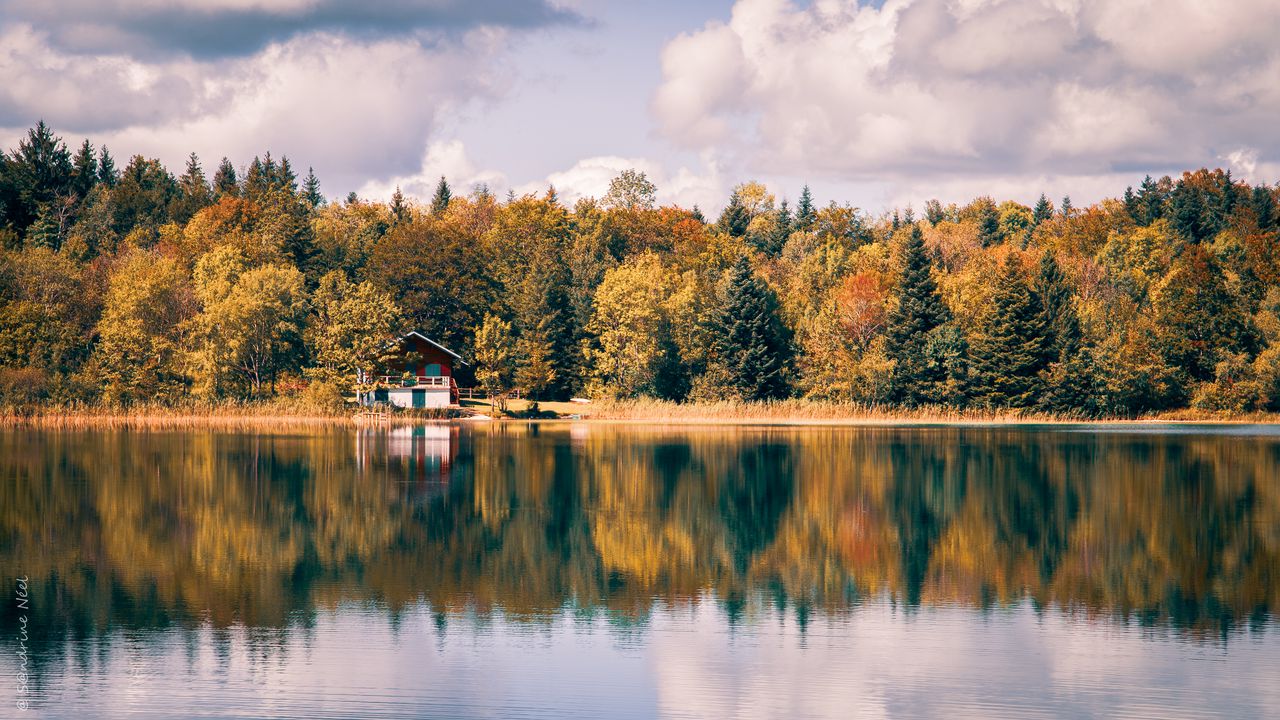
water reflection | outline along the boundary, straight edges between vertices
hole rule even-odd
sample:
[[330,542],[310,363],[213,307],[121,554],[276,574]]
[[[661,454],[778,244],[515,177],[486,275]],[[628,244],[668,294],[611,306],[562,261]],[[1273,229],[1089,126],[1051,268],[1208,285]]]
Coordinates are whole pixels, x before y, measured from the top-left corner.
[[[33,685],[47,690],[80,672],[128,667],[128,649],[159,637],[191,666],[231,667],[240,653],[267,667],[339,617],[382,618],[393,631],[447,637],[452,624],[479,638],[487,628],[543,627],[555,639],[603,623],[614,644],[631,634],[649,652],[673,641],[660,631],[692,613],[705,629],[760,635],[779,622],[811,640],[891,609],[890,627],[917,617],[944,618],[966,629],[983,616],[1024,618],[1042,627],[1119,628],[1229,652],[1244,633],[1264,633],[1274,617],[1280,581],[1280,438],[1264,433],[1154,433],[964,428],[646,428],[550,424],[315,430],[269,433],[10,430],[0,433],[0,557],[5,568],[30,577]],[[19,610],[5,603],[1,643],[11,658]],[[369,654],[390,649],[366,637],[352,639]]]

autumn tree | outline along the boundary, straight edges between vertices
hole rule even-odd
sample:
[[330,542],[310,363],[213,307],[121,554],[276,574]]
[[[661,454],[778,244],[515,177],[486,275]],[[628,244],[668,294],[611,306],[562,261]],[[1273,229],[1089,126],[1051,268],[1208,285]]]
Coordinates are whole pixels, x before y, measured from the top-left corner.
[[116,405],[147,401],[169,402],[183,395],[185,382],[182,370],[181,328],[193,310],[190,285],[183,270],[175,261],[145,250],[133,250],[120,259],[111,276],[102,317],[97,328],[99,337],[89,368],[90,377],[99,384],[105,403]]
[[492,408],[497,408],[496,403],[501,401],[505,410],[505,397],[511,388],[516,367],[514,354],[515,350],[511,324],[492,314],[486,314],[477,331],[474,345],[475,373],[477,380],[489,396]]
[[688,380],[683,372],[672,333],[671,296],[675,290],[671,270],[654,254],[646,254],[632,259],[608,272],[595,293],[594,312],[587,329],[595,339],[586,348],[587,365],[593,369],[588,390],[594,396],[631,398],[639,395],[678,400],[686,393]]
[[313,367],[308,374],[317,381],[345,385],[356,380],[358,375],[371,376],[388,364],[395,351],[394,339],[402,330],[401,312],[389,293],[381,291],[368,281],[353,283],[341,271],[332,271],[322,277],[311,299],[312,316],[307,325],[304,336]]

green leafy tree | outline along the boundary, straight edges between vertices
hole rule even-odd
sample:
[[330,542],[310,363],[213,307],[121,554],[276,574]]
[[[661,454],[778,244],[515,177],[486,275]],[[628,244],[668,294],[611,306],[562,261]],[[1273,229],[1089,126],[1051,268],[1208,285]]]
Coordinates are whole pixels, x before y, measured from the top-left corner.
[[514,343],[511,324],[492,314],[486,314],[477,331],[474,346],[474,356],[476,364],[476,379],[485,390],[490,399],[492,410],[496,410],[499,401],[505,410],[505,398],[511,387],[515,372]]
[[289,367],[289,361],[296,361],[307,310],[303,276],[296,268],[273,264],[252,267],[236,247],[223,246],[202,257],[195,267],[195,291],[204,308],[190,324],[193,376],[202,394],[215,396],[239,389],[250,396],[259,397],[272,388],[280,371]]
[[609,208],[628,210],[652,210],[656,204],[656,188],[653,183],[649,181],[645,173],[629,169],[623,171],[610,181],[608,191],[604,199],[604,205]]
[[1170,365],[1180,368],[1191,379],[1198,381],[1212,380],[1218,363],[1226,352],[1257,352],[1258,333],[1241,308],[1241,303],[1228,286],[1219,264],[1208,249],[1198,243],[1188,246],[1174,263],[1170,273],[1153,291],[1153,305],[1158,343],[1163,356]]
[[[345,385],[356,382],[356,392],[365,392],[372,389],[369,379],[388,364],[396,352],[393,340],[400,331],[403,323],[401,312],[389,293],[381,291],[370,282],[352,283],[341,271],[333,271],[321,277],[311,301],[313,315],[305,330],[304,337],[313,365],[308,374],[316,381]],[[362,385],[359,378],[366,379]]]
[[110,279],[103,314],[98,326],[98,340],[89,368],[89,377],[100,385],[104,402],[120,405],[144,401],[169,401],[181,396],[185,388],[181,362],[181,328],[192,312],[191,287],[181,267],[174,261],[149,251],[133,250],[120,260]]
[[671,270],[655,254],[644,254],[608,271],[594,295],[593,315],[586,329],[595,340],[586,347],[587,362],[592,369],[588,390],[594,396],[630,398],[640,396],[680,399],[688,389],[671,333],[672,322],[671,297],[675,289]]

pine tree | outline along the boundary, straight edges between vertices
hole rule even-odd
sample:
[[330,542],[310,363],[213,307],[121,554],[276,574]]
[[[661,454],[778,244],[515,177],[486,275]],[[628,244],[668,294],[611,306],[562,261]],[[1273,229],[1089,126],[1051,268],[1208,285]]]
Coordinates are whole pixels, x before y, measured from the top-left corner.
[[1033,225],[1038,225],[1049,219],[1053,216],[1054,209],[1052,204],[1042,192],[1033,210]]
[[816,212],[813,203],[809,186],[807,184],[803,186],[798,203],[795,218],[795,230],[805,232],[811,231],[816,222]]
[[1078,314],[1073,301],[1074,291],[1061,270],[1052,253],[1046,251],[1041,257],[1038,273],[1031,289],[1039,303],[1042,315],[1040,325],[1048,329],[1048,341],[1045,345],[1045,362],[1063,362],[1080,352],[1082,338]]
[[405,203],[403,194],[397,185],[392,196],[390,208],[396,222],[405,222],[408,217],[408,209]]
[[297,178],[295,173],[287,156],[282,156],[281,162],[276,166],[272,179],[274,188],[284,192],[291,196],[297,196]]
[[1141,226],[1147,226],[1165,216],[1165,209],[1166,199],[1163,191],[1150,175],[1147,175],[1141,184],[1136,199],[1137,213],[1136,222]]
[[989,247],[999,244],[1004,239],[999,223],[999,217],[994,204],[987,200],[980,211],[979,224],[979,239],[983,247]]
[[114,188],[119,179],[119,175],[115,166],[114,160],[110,154],[105,144],[100,151],[98,163],[98,170],[99,182],[110,188]]
[[442,175],[437,185],[431,206],[431,213],[434,215],[442,215],[447,209],[452,197],[451,189],[444,176]]
[[1253,188],[1250,199],[1250,205],[1255,216],[1257,227],[1264,232],[1276,227],[1278,218],[1275,198],[1270,189],[1262,184]]
[[35,128],[30,129],[13,154],[6,173],[14,187],[17,203],[7,209],[9,220],[19,232],[23,232],[36,218],[43,206],[54,204],[58,198],[71,194],[72,158],[65,144],[44,122],[40,121]]
[[914,406],[930,402],[942,404],[955,400],[939,392],[947,379],[945,367],[940,362],[931,362],[926,350],[931,334],[950,321],[951,314],[938,293],[932,274],[931,260],[924,247],[922,234],[918,226],[913,226],[904,251],[903,268],[898,287],[899,302],[889,319],[886,333],[887,353],[895,363],[889,393],[892,398],[909,406]]
[[778,314],[778,303],[775,294],[753,271],[747,257],[740,257],[730,272],[722,302],[714,321],[713,357],[711,373],[724,385],[724,389],[744,400],[755,401],[784,398],[789,394],[787,376],[792,355],[789,335]]
[[1140,207],[1137,196],[1134,192],[1132,186],[1126,188],[1123,197],[1123,204],[1128,215],[1137,223],[1139,217]]
[[236,172],[228,158],[224,156],[221,161],[217,170],[214,176],[213,185],[213,190],[216,197],[220,198],[224,196],[236,196],[239,190]]
[[776,257],[780,255],[792,232],[793,220],[787,202],[784,198],[776,212],[775,221],[769,245],[763,249],[771,257]]
[[212,202],[212,193],[197,155],[193,151],[189,157],[185,171],[178,181],[180,193],[170,211],[173,220],[180,224],[185,224],[194,215]]
[[717,224],[719,229],[726,234],[736,238],[744,235],[751,220],[750,214],[741,201],[739,193],[736,189],[732,194],[729,203],[722,212]]
[[1074,207],[1069,196],[1064,196],[1061,206],[1060,212],[1063,219],[1068,219],[1074,216]]
[[78,198],[83,200],[98,182],[98,164],[94,150],[89,140],[85,139],[74,158],[71,177],[71,188]]
[[302,191],[302,200],[312,209],[319,208],[325,204],[325,200],[323,195],[320,190],[320,185],[312,167],[308,167],[308,172],[303,184]]
[[1017,255],[1010,254],[997,283],[992,305],[983,327],[973,342],[974,397],[987,406],[1025,408],[1035,406],[1041,389],[1041,372],[1048,367],[1050,339],[1050,330],[1038,297],[1025,282]]
[[692,218],[700,223],[706,224],[706,219],[699,207],[696,203],[690,212]]

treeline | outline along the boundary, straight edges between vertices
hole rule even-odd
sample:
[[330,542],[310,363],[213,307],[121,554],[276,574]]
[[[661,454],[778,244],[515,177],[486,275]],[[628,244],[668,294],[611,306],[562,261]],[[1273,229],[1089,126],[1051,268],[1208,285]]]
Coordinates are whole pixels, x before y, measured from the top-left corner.
[[639,172],[619,174],[604,197],[566,206],[554,193],[497,199],[484,186],[456,196],[443,177],[429,204],[395,195],[392,202],[326,201],[312,172],[301,179],[288,158],[257,157],[241,172],[224,157],[210,179],[194,153],[177,178],[159,162],[135,155],[120,169],[108,150],[84,141],[74,153],[41,122],[0,163],[0,401],[10,406],[87,401],[113,405],[296,395],[330,406],[351,389],[357,369],[379,369],[387,339],[413,327],[464,355],[463,380],[501,391],[517,385],[539,398],[648,396],[672,400],[814,398],[894,405],[1011,408],[1101,416],[1192,406],[1237,412],[1280,408],[1280,238],[1276,186],[1249,186],[1216,169],[1145,181],[1136,189],[1084,209],[1042,198],[1034,207],[982,197],[962,206],[928,202],[920,217],[911,208],[877,217],[835,202],[819,208],[806,188],[793,207],[756,182],[739,185],[714,223],[695,208],[657,207],[655,187]]

